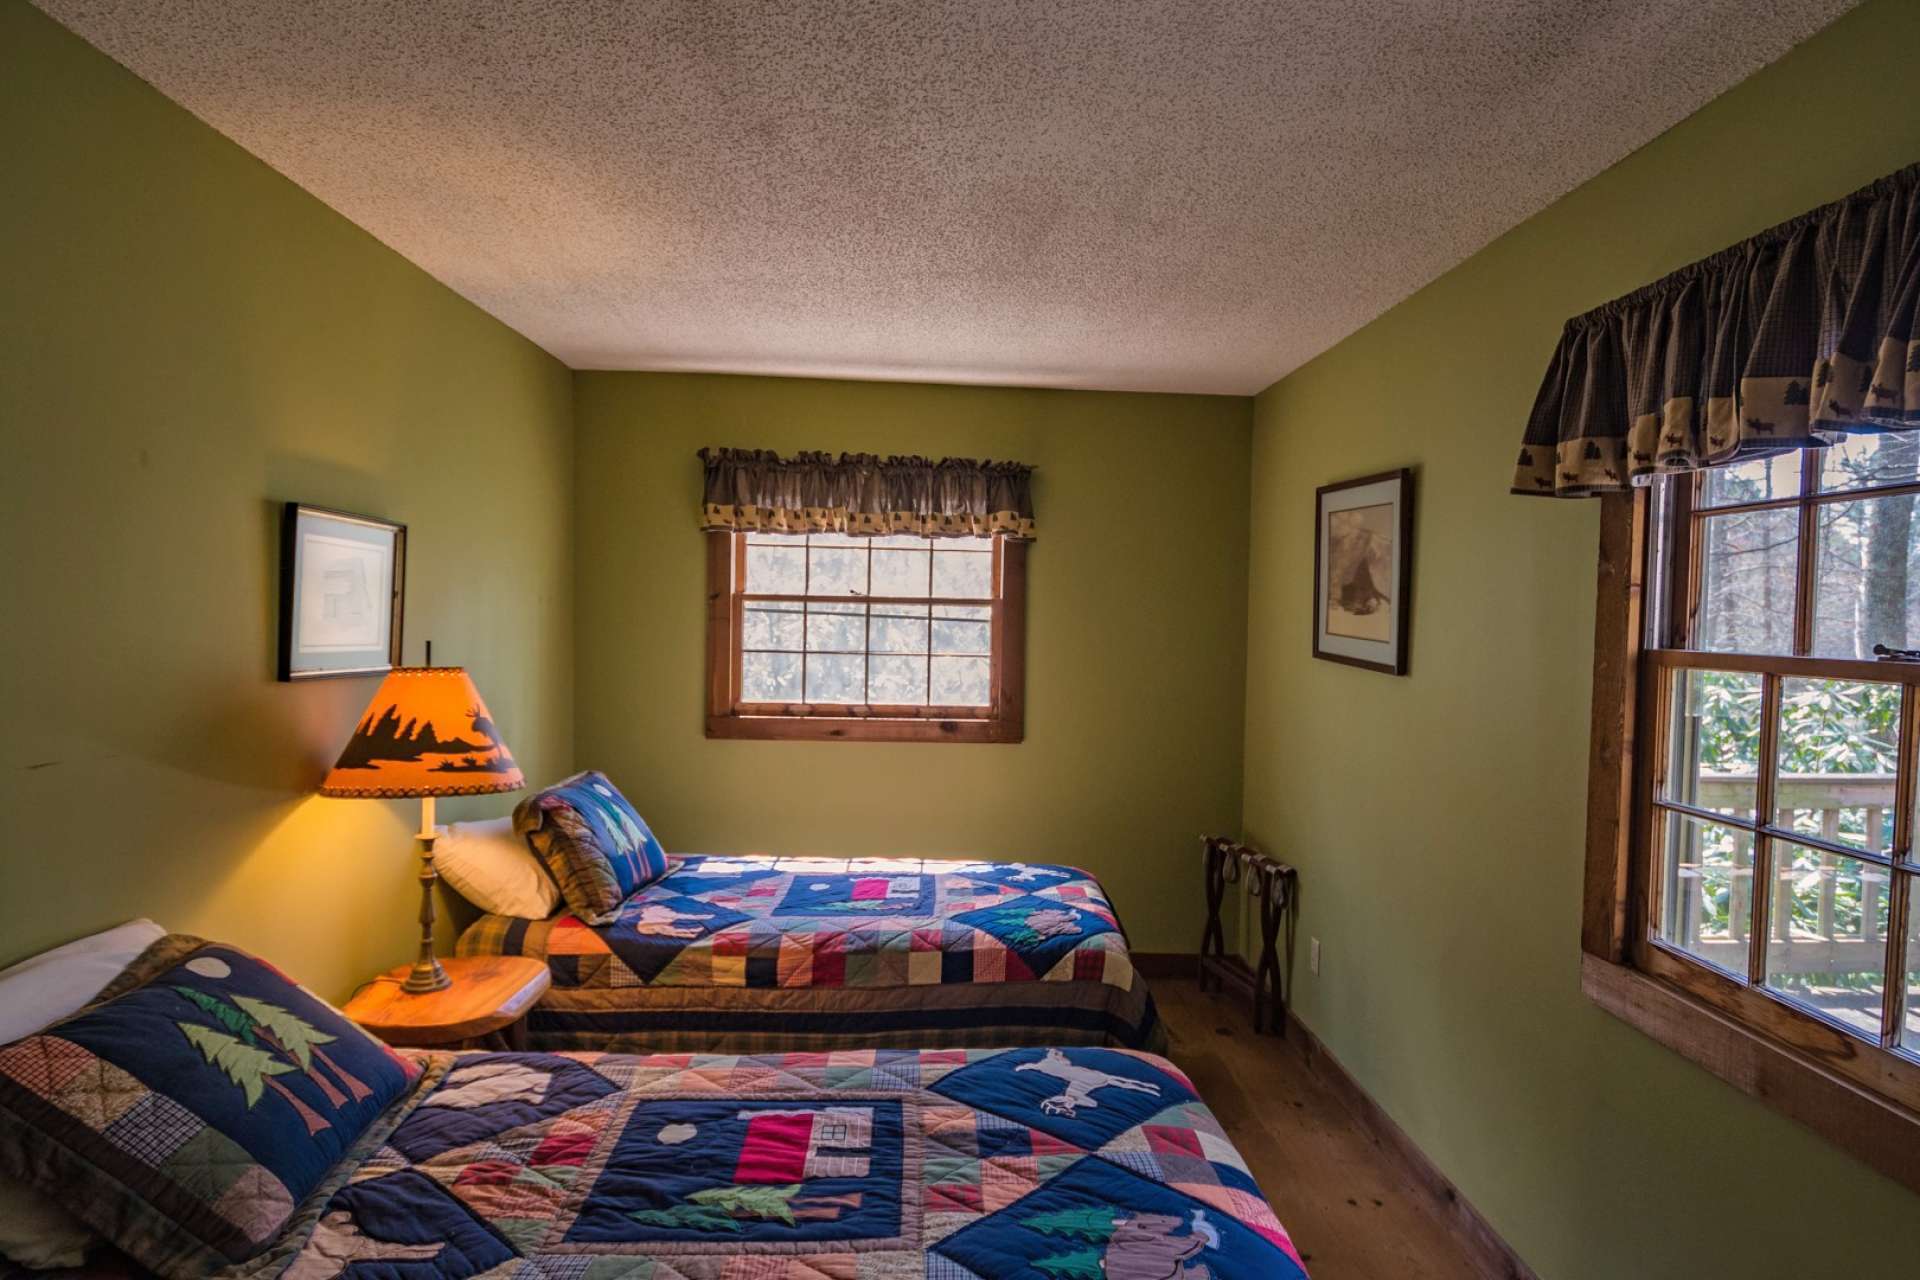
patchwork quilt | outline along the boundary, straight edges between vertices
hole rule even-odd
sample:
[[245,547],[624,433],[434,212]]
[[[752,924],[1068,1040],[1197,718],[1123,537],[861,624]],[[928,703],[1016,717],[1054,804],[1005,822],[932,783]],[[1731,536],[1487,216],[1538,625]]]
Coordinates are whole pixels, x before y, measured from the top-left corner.
[[494,1053],[427,1056],[430,1075],[395,1128],[333,1189],[316,1196],[276,1252],[234,1274],[318,1280],[341,1276],[457,1280],[479,1275],[614,1280],[1289,1280],[1306,1275],[1295,1250],[1231,1143],[1180,1071],[1162,1058],[1100,1047],[1011,1050],[848,1051],[757,1056]]
[[1046,864],[884,859],[687,856],[673,860],[667,875],[628,898],[611,922],[592,926],[571,913],[540,921],[485,915],[460,938],[459,953],[532,955],[547,959],[554,985],[529,1019],[530,1044],[538,1049],[766,1052],[834,1047],[1001,1047],[1038,1043],[1158,1049],[1165,1041],[1150,997],[1133,967],[1124,934],[1099,882],[1077,869]]

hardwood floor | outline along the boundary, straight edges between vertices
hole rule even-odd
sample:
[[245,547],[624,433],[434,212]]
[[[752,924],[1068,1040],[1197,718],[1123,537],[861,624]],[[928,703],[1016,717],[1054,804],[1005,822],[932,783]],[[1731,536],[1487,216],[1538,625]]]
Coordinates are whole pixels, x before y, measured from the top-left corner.
[[1152,990],[1173,1037],[1170,1056],[1190,1077],[1248,1162],[1252,1173],[1293,1238],[1315,1280],[1475,1280],[1482,1275],[1409,1180],[1293,1051],[1270,1037],[1254,1036],[1244,1003],[1201,991],[1191,979],[1154,979]]

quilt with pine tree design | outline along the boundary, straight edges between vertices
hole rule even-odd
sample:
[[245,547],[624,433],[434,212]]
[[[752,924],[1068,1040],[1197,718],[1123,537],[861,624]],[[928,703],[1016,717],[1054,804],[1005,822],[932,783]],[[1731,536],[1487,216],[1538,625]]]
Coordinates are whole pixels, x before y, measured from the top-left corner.
[[851,1051],[754,1056],[497,1053],[423,1056],[430,1073],[386,1138],[329,1193],[316,1197],[280,1246],[247,1274],[309,1280],[346,1276],[443,1280],[483,1275],[608,1280],[1281,1280],[1305,1276],[1297,1252],[1218,1123],[1174,1065],[1150,1054],[1090,1047],[1010,1050]]

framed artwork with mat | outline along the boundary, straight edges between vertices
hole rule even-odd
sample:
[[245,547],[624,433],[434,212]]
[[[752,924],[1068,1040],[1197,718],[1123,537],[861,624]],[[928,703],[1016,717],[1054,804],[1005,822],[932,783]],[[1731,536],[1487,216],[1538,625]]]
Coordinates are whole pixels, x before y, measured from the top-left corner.
[[405,525],[289,501],[284,508],[281,544],[278,679],[282,681],[384,673],[401,664],[407,531]]
[[1399,676],[1407,673],[1413,515],[1412,471],[1405,468],[1320,487],[1316,492],[1313,656]]

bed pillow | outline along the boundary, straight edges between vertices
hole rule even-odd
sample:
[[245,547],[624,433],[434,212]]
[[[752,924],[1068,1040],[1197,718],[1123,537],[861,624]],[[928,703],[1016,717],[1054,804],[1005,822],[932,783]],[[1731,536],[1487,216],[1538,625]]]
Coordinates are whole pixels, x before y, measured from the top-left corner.
[[556,882],[569,908],[588,924],[610,923],[627,897],[665,874],[668,861],[661,845],[625,797],[598,771],[585,771],[546,788],[520,803],[514,814],[515,829],[526,836]]
[[396,1054],[263,961],[230,947],[173,935],[154,945],[87,1009],[0,1049],[0,1172],[22,1179],[80,1217],[143,1266],[171,1277],[194,1277],[250,1258],[273,1242],[297,1207],[368,1126],[419,1077],[420,1066]]
[[[166,932],[151,920],[139,919],[57,947],[0,971],[0,1045],[18,1039],[80,1010]],[[42,1193],[21,1180],[0,1175],[0,1257],[31,1268],[78,1267],[101,1237]]]
[[439,828],[433,858],[437,870],[453,889],[483,912],[505,916],[541,920],[553,915],[561,900],[559,890],[524,836],[515,831],[510,816],[475,822],[458,822]]
[[138,919],[45,951],[0,971],[0,1044],[11,1042],[81,1010],[167,931],[151,920]]

